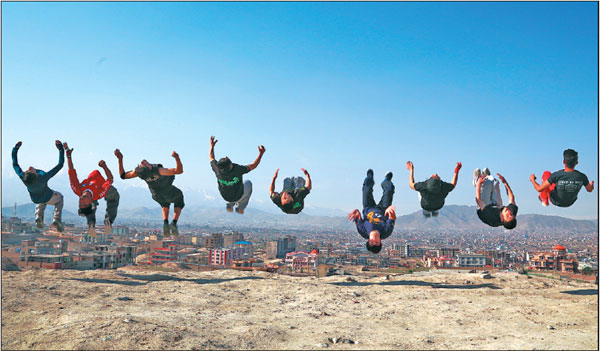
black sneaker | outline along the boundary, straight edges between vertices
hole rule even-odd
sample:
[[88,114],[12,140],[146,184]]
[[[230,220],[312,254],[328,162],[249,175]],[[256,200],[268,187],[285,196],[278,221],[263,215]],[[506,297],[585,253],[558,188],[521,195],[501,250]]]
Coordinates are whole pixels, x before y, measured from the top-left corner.
[[386,173],[385,178],[386,180],[390,180],[390,182],[393,176],[393,173],[390,171]]
[[163,228],[163,234],[165,237],[169,237],[170,235],[170,227],[168,223],[164,223]]
[[368,169],[367,172],[367,177],[369,178],[373,178],[374,174],[372,169]]
[[178,228],[176,223],[171,223],[169,226],[169,228],[171,232],[174,236],[179,236]]
[[37,228],[42,229],[43,229],[43,219],[39,218],[35,220],[35,221]]
[[438,217],[439,213],[438,211],[432,211],[432,216],[434,217]]
[[64,228],[62,222],[60,221],[54,221],[53,224],[56,228],[57,231],[59,232],[63,232]]

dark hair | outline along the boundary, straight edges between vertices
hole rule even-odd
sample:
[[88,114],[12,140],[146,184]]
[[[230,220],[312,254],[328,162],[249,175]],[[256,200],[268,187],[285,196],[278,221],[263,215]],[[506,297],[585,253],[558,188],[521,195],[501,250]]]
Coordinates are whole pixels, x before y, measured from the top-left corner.
[[37,173],[27,172],[25,172],[22,177],[23,182],[27,185],[31,185],[34,184],[37,178]]
[[230,168],[231,162],[229,158],[227,157],[226,157],[219,159],[219,161],[217,163],[218,168],[221,170],[227,170]]
[[382,248],[382,245],[374,246],[376,245],[370,245],[368,241],[367,240],[366,246],[367,250],[371,251],[372,253],[376,254],[380,252]]
[[578,161],[578,154],[575,150],[571,149],[568,149],[563,152],[563,156],[565,164],[568,168],[574,168]]
[[281,208],[282,208],[283,211],[287,213],[288,212],[294,209],[293,208],[294,203],[295,202],[291,201],[290,202],[286,204],[282,204]]
[[89,215],[93,213],[92,206],[91,204],[86,207],[79,208],[78,213],[81,216],[85,216]]
[[503,226],[507,229],[514,229],[516,227],[517,223],[517,221],[515,217],[514,219],[510,221],[503,224]]
[[144,166],[140,166],[136,167],[134,171],[135,171],[136,175],[141,178],[144,179],[150,176],[150,169]]

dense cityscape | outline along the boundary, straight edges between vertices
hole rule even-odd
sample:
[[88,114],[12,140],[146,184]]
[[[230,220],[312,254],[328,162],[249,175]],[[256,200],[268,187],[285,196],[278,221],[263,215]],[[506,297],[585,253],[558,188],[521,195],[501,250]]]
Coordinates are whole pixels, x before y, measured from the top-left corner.
[[299,275],[341,274],[345,272],[396,273],[435,269],[486,269],[543,271],[588,280],[598,276],[598,232],[585,233],[496,231],[458,230],[425,231],[396,229],[393,236],[385,241],[383,250],[377,255],[367,252],[363,239],[351,229],[336,229],[314,226],[307,228],[271,228],[267,226],[237,226],[234,231],[229,226],[211,225],[183,224],[177,237],[164,237],[158,224],[145,221],[125,220],[122,225],[114,225],[107,234],[103,227],[97,227],[97,236],[89,236],[84,226],[66,223],[64,232],[60,233],[50,228],[41,232],[31,220],[2,216],[2,270],[39,268],[52,269],[113,269],[128,265],[136,265],[150,269],[229,269],[261,270]]

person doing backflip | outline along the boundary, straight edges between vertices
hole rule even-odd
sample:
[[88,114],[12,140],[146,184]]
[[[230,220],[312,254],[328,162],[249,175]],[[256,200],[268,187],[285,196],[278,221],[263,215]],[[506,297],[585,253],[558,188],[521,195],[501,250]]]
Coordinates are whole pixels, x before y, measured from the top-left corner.
[[[161,205],[164,224],[163,229],[164,236],[179,235],[177,223],[184,205],[184,197],[182,191],[176,187],[172,185],[176,174],[183,174],[183,167],[179,156],[174,150],[171,156],[176,160],[176,168],[164,168],[162,164],[151,164],[145,159],[132,171],[125,172],[123,165],[123,156],[119,149],[115,149],[114,153],[118,160],[121,179],[130,179],[136,177],[143,179],[147,184],[154,200]],[[174,204],[174,214],[170,226],[168,220],[170,203]]]
[[474,172],[474,178],[473,182],[476,188],[476,202],[478,207],[477,214],[481,221],[493,227],[497,227],[502,225],[507,229],[512,229],[516,227],[517,222],[516,217],[518,209],[515,202],[515,197],[510,187],[504,177],[497,172],[497,176],[504,185],[508,195],[509,205],[503,206],[498,180],[491,176],[488,168],[484,168],[483,173],[478,167]]
[[54,144],[59,151],[59,157],[58,164],[48,172],[37,169],[33,167],[29,167],[26,171],[22,171],[18,163],[17,155],[18,151],[22,144],[22,141],[17,142],[12,151],[12,155],[13,167],[16,173],[26,186],[31,198],[32,202],[36,204],[35,213],[35,221],[38,228],[43,229],[44,212],[47,205],[54,205],[53,219],[52,223],[59,232],[63,232],[63,225],[61,221],[64,202],[62,194],[49,188],[47,184],[50,179],[63,167],[64,161],[64,151],[62,143],[57,139]]
[[374,184],[373,171],[369,169],[362,188],[362,199],[363,205],[362,218],[359,210],[357,208],[348,214],[348,219],[355,222],[357,230],[362,237],[367,239],[366,248],[370,251],[376,254],[380,252],[382,248],[382,244],[381,240],[389,237],[394,229],[394,224],[396,219],[395,208],[392,204],[393,196],[395,188],[391,180],[393,175],[391,171],[387,173],[381,185],[383,192],[380,202],[376,205],[373,195],[373,188]]
[[303,177],[285,177],[283,184],[283,190],[279,193],[274,191],[275,187],[275,182],[278,175],[279,169],[277,169],[272,180],[269,191],[271,200],[285,213],[292,214],[297,214],[301,212],[304,207],[304,199],[310,192],[312,188],[312,182],[309,173],[303,168],[301,168],[307,179],[305,187],[305,181]]
[[218,141],[211,135],[210,140],[209,158],[211,167],[215,174],[218,182],[218,188],[221,195],[226,202],[226,209],[229,213],[234,211],[234,206],[236,206],[235,211],[242,215],[249,202],[252,192],[252,184],[249,180],[243,181],[243,175],[255,169],[259,164],[263,155],[266,150],[262,145],[258,146],[259,154],[254,163],[244,166],[232,163],[228,157],[224,157],[216,161],[214,154],[214,146]]
[[408,161],[406,165],[409,172],[409,187],[418,192],[419,192],[419,200],[425,217],[438,216],[439,212],[438,212],[444,205],[445,199],[449,193],[454,189],[457,183],[458,173],[462,166],[461,162],[457,162],[454,172],[454,175],[450,183],[442,181],[437,173],[432,175],[430,178],[422,182],[415,183],[414,178],[414,167],[412,162]]
[[96,219],[95,215],[98,204],[98,200],[104,198],[106,202],[106,210],[104,222],[106,236],[112,233],[112,225],[117,215],[120,196],[116,189],[112,186],[113,182],[113,176],[103,159],[97,164],[103,169],[106,175],[106,179],[102,176],[98,170],[93,170],[83,182],[79,182],[76,171],[73,166],[72,157],[73,148],[69,148],[66,141],[63,145],[66,152],[70,185],[73,191],[79,198],[79,204],[78,215],[86,217],[88,226],[88,232],[90,236],[96,237],[95,227]]
[[578,162],[578,153],[572,149],[568,149],[563,152],[563,159],[564,169],[552,173],[545,171],[542,176],[542,184],[537,184],[535,174],[531,174],[530,180],[534,187],[539,193],[538,197],[544,206],[548,206],[551,201],[555,206],[564,207],[569,207],[577,200],[577,196],[582,186],[589,192],[594,191],[594,181],[590,182],[585,174],[574,169]]

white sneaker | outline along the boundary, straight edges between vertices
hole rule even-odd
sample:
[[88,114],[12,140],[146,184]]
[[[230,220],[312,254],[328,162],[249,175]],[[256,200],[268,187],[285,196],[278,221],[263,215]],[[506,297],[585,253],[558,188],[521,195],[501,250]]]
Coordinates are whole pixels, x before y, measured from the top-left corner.
[[487,175],[485,176],[490,176],[490,174],[491,174],[489,169],[487,167],[483,169],[483,174]]
[[[481,170],[478,168],[476,168],[473,173],[473,181],[472,183],[474,187],[476,187],[478,179],[480,178],[481,174]],[[489,170],[488,171],[489,173]]]

